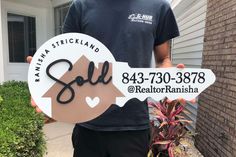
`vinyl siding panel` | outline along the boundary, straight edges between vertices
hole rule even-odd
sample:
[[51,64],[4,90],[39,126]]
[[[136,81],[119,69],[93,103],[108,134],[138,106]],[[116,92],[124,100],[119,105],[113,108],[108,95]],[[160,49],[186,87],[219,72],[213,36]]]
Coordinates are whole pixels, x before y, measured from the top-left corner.
[[[185,67],[194,68],[200,68],[202,63],[202,59],[203,45],[205,29],[206,18],[207,2],[206,0],[195,0],[192,4],[183,9],[183,13],[176,17],[180,32],[180,37],[176,38],[172,41],[172,46],[171,55],[173,64],[177,65],[179,63],[183,63],[187,66]],[[192,104],[188,103],[185,110],[191,114],[184,114],[184,116],[188,119],[193,121],[192,125],[187,128],[192,131],[195,131],[198,104]]]

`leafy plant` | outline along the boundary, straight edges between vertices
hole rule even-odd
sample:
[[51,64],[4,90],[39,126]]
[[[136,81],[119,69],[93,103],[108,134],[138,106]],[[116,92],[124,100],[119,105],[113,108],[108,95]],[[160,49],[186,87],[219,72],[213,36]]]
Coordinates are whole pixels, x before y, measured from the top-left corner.
[[0,103],[3,102],[3,99],[0,95]]
[[[178,146],[181,139],[182,138],[184,137],[187,132],[185,128],[185,126],[192,122],[190,121],[185,119],[181,114],[184,110],[184,105],[179,102],[179,101],[175,100],[171,102],[168,102],[166,98],[161,101],[157,102],[149,102],[149,106],[154,109],[153,110],[153,114],[154,118],[151,122],[151,134],[152,138],[151,145],[152,154],[154,157],[159,156],[165,156],[174,157],[174,147]],[[157,125],[155,124],[158,123]]]
[[42,114],[37,114],[31,106],[30,103],[30,95],[28,89],[27,82],[22,82],[11,81],[4,83],[0,86],[0,157],[42,157],[45,151],[45,140],[43,136],[42,128],[44,124],[44,118]]

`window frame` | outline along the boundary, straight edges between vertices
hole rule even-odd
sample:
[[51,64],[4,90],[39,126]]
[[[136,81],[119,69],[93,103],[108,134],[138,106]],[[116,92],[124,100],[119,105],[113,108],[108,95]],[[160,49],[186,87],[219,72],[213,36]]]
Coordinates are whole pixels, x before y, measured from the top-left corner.
[[[7,53],[8,58],[7,62],[10,64],[19,64],[26,63],[26,60],[22,61],[24,62],[20,61],[11,61],[10,58],[10,52],[9,33],[8,30],[9,32],[8,28],[9,30],[8,22],[8,18],[9,14],[15,15],[18,16],[22,16],[23,18],[27,17],[34,18],[35,26],[35,50],[34,54],[36,52],[37,48],[37,17],[32,15],[24,14],[16,12],[13,12],[7,11],[6,16],[6,20],[7,28],[6,26],[7,33],[6,31],[7,37],[8,35],[7,41],[8,55]],[[24,43],[24,46],[29,45],[29,41],[26,43]],[[26,54],[24,51],[24,55],[28,55],[31,53]],[[26,34],[24,31],[24,35]],[[28,38],[27,36],[26,38]],[[24,29],[25,31],[25,28]]]
[[61,11],[66,8],[68,9],[67,12],[69,9],[69,8],[72,3],[73,2],[69,2],[62,4],[55,7],[54,8],[54,35],[57,35],[62,34],[63,24],[64,24],[65,16],[63,20],[61,19],[63,18],[60,13],[60,11]]

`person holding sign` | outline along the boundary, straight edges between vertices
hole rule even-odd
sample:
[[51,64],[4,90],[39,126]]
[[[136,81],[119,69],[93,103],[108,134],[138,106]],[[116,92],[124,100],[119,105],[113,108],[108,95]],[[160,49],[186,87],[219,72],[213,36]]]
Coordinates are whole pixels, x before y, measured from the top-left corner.
[[[83,33],[92,36],[104,44],[111,52],[117,61],[124,62],[128,62],[129,66],[133,68],[150,68],[152,53],[154,50],[155,59],[157,67],[167,68],[172,66],[170,59],[170,49],[169,40],[179,36],[178,26],[169,3],[164,0],[150,0],[146,1],[142,0],[98,0],[74,0],[70,8],[66,17],[63,29],[63,33]],[[74,150],[74,157],[146,157],[149,149],[149,140],[150,136],[147,100],[143,101],[135,98],[131,99],[121,108],[113,104],[106,112],[96,119],[84,123],[76,124],[73,131],[72,139]],[[41,111],[34,102],[32,99],[32,105],[35,106],[37,111]],[[179,64],[177,68],[184,68],[184,64]],[[33,58],[28,57],[28,63]]]

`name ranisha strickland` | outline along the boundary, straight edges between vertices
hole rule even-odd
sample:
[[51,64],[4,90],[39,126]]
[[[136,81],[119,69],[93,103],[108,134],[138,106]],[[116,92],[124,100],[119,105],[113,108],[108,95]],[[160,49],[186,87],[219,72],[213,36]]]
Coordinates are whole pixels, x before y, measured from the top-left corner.
[[[91,49],[96,53],[100,52],[99,51],[99,48],[93,43],[91,43],[87,41],[81,40],[77,38],[65,38],[67,39],[62,39],[55,42],[51,44],[52,47],[54,49],[63,45],[70,44],[78,44],[84,46],[85,46]],[[40,82],[40,72],[41,66],[44,60],[47,56],[51,50],[50,50],[51,48],[47,49],[43,50],[43,51],[40,55],[35,66],[35,82]]]
[[66,39],[60,40],[52,44],[53,49],[54,48],[58,48],[56,47],[66,44],[78,44],[91,48],[93,50],[95,51],[93,52],[99,52],[99,48],[94,45],[96,44],[90,43],[87,41],[82,40],[73,38],[68,38],[70,39]]

